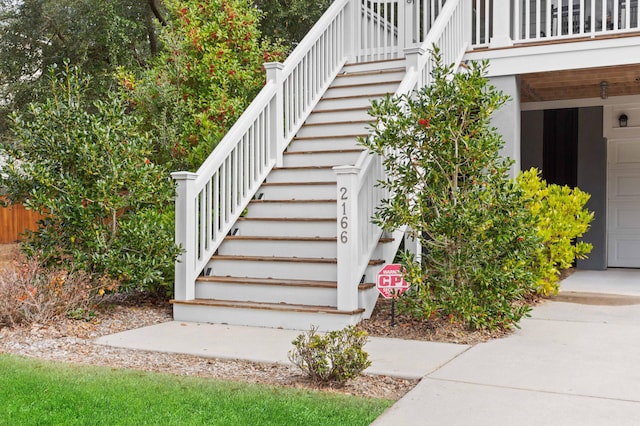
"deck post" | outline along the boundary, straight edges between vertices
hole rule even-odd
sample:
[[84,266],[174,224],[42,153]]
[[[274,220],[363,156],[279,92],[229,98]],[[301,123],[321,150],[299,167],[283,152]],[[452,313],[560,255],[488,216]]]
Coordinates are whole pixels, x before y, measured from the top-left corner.
[[345,8],[344,29],[344,52],[348,62],[354,62],[356,59],[358,54],[357,50],[358,34],[361,22],[360,11],[360,0],[349,0]]
[[174,284],[175,300],[184,301],[195,299],[195,284],[196,272],[194,271],[196,262],[196,210],[195,195],[193,192],[193,181],[199,176],[195,173],[181,171],[172,173],[171,176],[176,182],[175,219],[175,242],[182,250],[181,254],[177,257],[175,265],[175,282]]
[[270,156],[275,159],[276,167],[281,167],[283,162],[284,140],[284,103],[282,77],[282,71],[285,64],[278,62],[268,62],[263,64],[266,71],[266,83],[273,82],[276,86],[275,104],[270,115]]
[[511,18],[512,13],[511,6],[511,2],[502,2],[499,7],[493,8],[493,16],[491,17],[493,24],[493,35],[490,41],[490,48],[509,46],[513,45],[513,41],[510,34]]
[[356,275],[356,268],[358,268],[360,231],[358,220],[358,175],[361,168],[354,166],[339,166],[334,168],[337,178],[337,310],[350,311],[358,309],[358,291],[359,279]]

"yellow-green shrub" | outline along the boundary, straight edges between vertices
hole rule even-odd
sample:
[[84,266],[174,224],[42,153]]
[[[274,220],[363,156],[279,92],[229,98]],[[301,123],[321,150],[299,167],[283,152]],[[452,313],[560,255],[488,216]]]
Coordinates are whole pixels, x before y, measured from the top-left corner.
[[561,270],[571,267],[575,259],[585,259],[592,249],[592,245],[581,241],[575,242],[576,238],[580,237],[587,231],[594,216],[593,212],[589,212],[585,206],[591,195],[577,188],[571,188],[554,184],[549,184],[541,178],[538,170],[534,168],[523,172],[518,176],[517,180],[527,199],[526,205],[534,216],[538,234],[542,239],[543,245],[537,254],[534,265],[538,275],[537,289],[539,293],[546,295],[557,294],[559,287],[559,275]]

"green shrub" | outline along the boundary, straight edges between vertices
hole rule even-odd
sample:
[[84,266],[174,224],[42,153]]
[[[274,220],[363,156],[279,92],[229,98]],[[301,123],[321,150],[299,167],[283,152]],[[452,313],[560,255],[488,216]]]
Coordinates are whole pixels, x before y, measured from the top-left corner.
[[319,382],[344,382],[361,374],[371,363],[368,359],[368,353],[362,349],[367,340],[367,332],[357,330],[354,326],[349,326],[341,330],[331,331],[324,335],[316,334],[317,328],[313,327],[308,331],[300,335],[292,342],[295,348],[288,353],[288,357],[291,362],[309,375],[312,380]]
[[443,66],[436,51],[431,85],[402,98],[390,98],[373,104],[371,114],[378,122],[370,138],[361,141],[366,148],[382,156],[387,176],[379,185],[393,194],[377,211],[374,221],[383,228],[390,231],[407,224],[423,247],[422,261],[418,264],[409,253],[403,256],[403,262],[411,288],[401,300],[401,308],[416,317],[427,319],[435,315],[479,329],[508,327],[518,322],[530,309],[522,299],[532,291],[535,279],[531,265],[539,243],[530,212],[525,208],[522,191],[508,176],[510,162],[498,154],[504,143],[490,123],[490,115],[507,101],[484,77],[487,64],[473,64],[465,73],[453,73],[451,67]]
[[121,289],[139,289],[165,292],[173,281],[173,266],[178,250],[174,243],[173,212],[174,185],[165,166],[152,162],[152,141],[149,134],[139,130],[141,121],[127,113],[126,104],[115,95],[98,102],[88,102],[86,96],[86,79],[80,76],[77,70],[68,67],[57,74],[51,71],[52,97],[41,103],[31,103],[28,113],[12,115],[14,143],[0,146],[0,155],[8,159],[0,169],[0,196],[6,196],[11,202],[22,202],[26,207],[46,216],[22,246],[28,254],[41,254],[49,265],[70,264],[94,277],[104,276],[119,282]]
[[594,216],[593,212],[589,212],[585,206],[591,196],[577,188],[572,189],[565,185],[548,184],[541,178],[538,170],[533,169],[522,172],[517,179],[518,183],[523,190],[527,201],[527,207],[534,216],[536,229],[543,242],[537,253],[535,263],[538,276],[537,291],[543,295],[557,294],[559,287],[559,276],[561,270],[571,267],[575,260],[586,258],[592,249],[592,244],[574,240],[580,237],[587,231]]

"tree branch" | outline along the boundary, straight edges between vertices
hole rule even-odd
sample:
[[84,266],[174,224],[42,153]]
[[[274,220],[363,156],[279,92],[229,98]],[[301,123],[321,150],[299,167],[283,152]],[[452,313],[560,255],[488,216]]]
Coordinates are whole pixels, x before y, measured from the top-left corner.
[[160,23],[162,26],[166,26],[167,24],[166,20],[164,18],[161,14],[156,4],[156,0],[148,0],[148,3],[151,10],[156,18]]

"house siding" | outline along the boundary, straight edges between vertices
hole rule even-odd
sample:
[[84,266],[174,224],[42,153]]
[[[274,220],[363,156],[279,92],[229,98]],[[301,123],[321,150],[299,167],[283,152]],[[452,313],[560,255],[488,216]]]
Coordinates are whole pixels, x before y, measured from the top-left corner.
[[603,270],[607,268],[607,219],[606,215],[607,209],[606,189],[607,163],[607,146],[606,141],[603,137],[603,107],[597,107],[579,108],[578,153],[578,187],[592,195],[586,207],[595,214],[589,230],[581,240],[593,244],[593,249],[588,258],[583,260],[578,260],[577,265],[578,269]]

